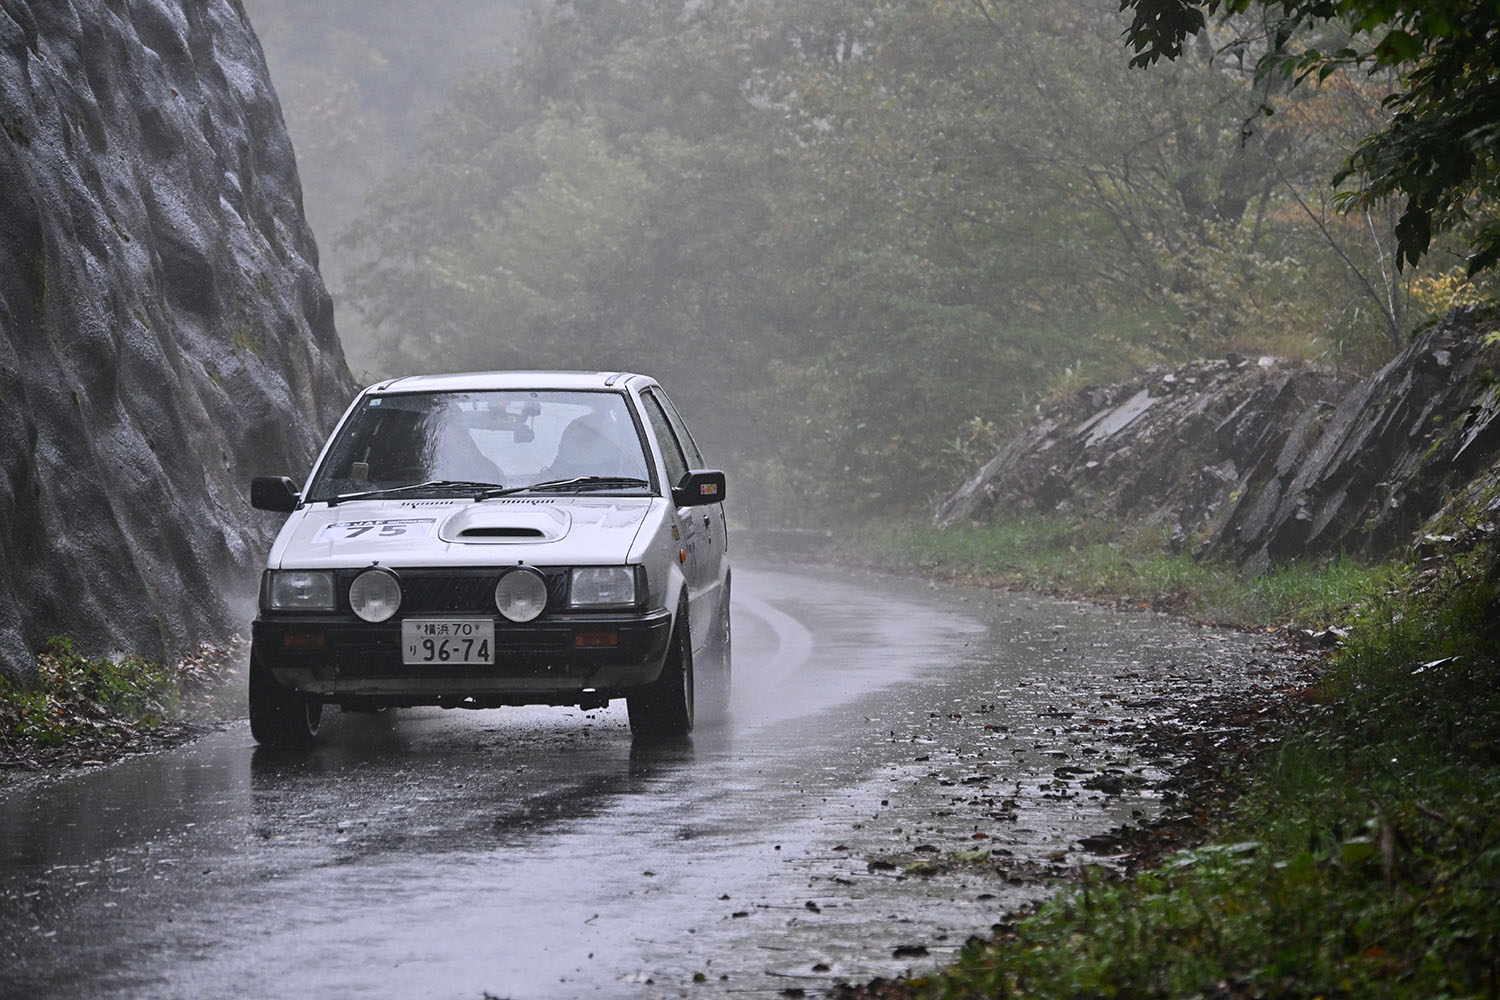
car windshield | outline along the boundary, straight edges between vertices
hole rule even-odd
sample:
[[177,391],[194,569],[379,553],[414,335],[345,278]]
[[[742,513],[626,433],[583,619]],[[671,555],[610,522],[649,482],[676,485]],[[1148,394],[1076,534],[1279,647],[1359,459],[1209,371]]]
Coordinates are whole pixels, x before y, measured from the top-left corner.
[[649,492],[651,478],[639,430],[622,393],[526,390],[417,393],[369,397],[342,429],[306,493],[309,501],[329,501],[394,492],[398,495],[479,495],[502,487],[508,492],[565,480],[575,485],[569,491],[640,495]]

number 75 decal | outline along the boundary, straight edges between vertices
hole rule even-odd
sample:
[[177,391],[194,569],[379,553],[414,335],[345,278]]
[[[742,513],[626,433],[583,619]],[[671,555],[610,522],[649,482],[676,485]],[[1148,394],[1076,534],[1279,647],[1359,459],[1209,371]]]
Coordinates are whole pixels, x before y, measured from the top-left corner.
[[389,519],[337,522],[324,526],[315,538],[314,542],[338,543],[360,539],[366,540],[404,538],[421,538],[430,535],[436,520],[431,518]]

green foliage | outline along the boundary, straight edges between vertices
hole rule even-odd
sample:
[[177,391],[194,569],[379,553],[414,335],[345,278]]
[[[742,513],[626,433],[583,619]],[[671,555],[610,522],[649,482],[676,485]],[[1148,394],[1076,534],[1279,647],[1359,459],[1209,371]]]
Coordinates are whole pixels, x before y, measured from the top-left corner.
[[1176,612],[1203,620],[1258,627],[1271,621],[1318,627],[1342,622],[1354,609],[1374,602],[1388,592],[1403,571],[1392,564],[1369,566],[1344,557],[1321,564],[1295,563],[1276,567],[1248,581],[1232,567],[1197,561],[1186,555],[1167,553],[1162,538],[1097,518],[1078,521],[1057,515],[1007,518],[985,526],[960,526],[940,531],[933,526],[896,522],[865,528],[838,543],[842,556],[895,569],[910,568],[989,583],[1110,600]]
[[91,658],[80,655],[71,639],[53,638],[37,659],[37,679],[27,684],[0,676],[0,752],[28,759],[37,751],[60,750],[75,755],[82,752],[106,757],[137,745],[142,735],[181,732],[184,721],[204,715],[217,716],[239,709],[239,693],[226,683],[244,652],[244,641],[236,638],[224,646],[206,645],[170,666],[133,657]]
[[173,670],[138,658],[90,659],[78,655],[71,640],[54,637],[37,660],[38,680],[29,686],[0,676],[0,738],[21,745],[58,746],[83,737],[119,735],[125,730],[139,726],[154,727],[175,716],[179,705],[177,678]]
[[[1500,262],[1500,222],[1494,211],[1500,189],[1500,61],[1493,40],[1500,27],[1500,7],[1467,0],[1121,0],[1134,19],[1126,37],[1135,51],[1134,66],[1182,56],[1185,39],[1206,29],[1206,14],[1263,11],[1273,20],[1260,40],[1259,76],[1322,81],[1344,70],[1394,71],[1399,78],[1395,89],[1383,103],[1388,116],[1358,144],[1333,182],[1358,175],[1361,184],[1345,198],[1350,208],[1367,208],[1393,196],[1405,200],[1395,231],[1398,240],[1397,267],[1417,263],[1431,248],[1434,235],[1445,230],[1462,229],[1472,251],[1466,268],[1471,276]],[[1332,22],[1350,32],[1331,50],[1321,47],[1318,32]],[[1230,46],[1242,53],[1253,43],[1243,36]]]

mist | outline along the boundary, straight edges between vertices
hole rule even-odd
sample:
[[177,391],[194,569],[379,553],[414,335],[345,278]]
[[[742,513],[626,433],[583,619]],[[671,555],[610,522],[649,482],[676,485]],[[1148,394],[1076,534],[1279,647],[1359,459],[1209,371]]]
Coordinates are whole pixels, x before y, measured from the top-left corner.
[[920,512],[993,454],[1003,436],[1063,391],[1149,363],[1239,352],[1321,360],[1363,372],[1387,357],[1420,303],[1396,278],[1377,288],[1368,279],[1389,249],[1391,220],[1336,217],[1326,185],[1378,95],[1349,85],[1288,95],[1276,117],[1256,118],[1266,95],[1247,66],[1201,49],[1151,73],[1129,69],[1117,4],[1101,0],[942,6],[906,0],[831,3],[607,0],[542,5],[447,0],[417,22],[396,2],[245,0],[279,91],[350,367],[365,380],[396,373],[508,368],[635,369],[661,378],[713,460],[734,471],[736,520],[752,525],[829,523],[837,510],[876,515]]

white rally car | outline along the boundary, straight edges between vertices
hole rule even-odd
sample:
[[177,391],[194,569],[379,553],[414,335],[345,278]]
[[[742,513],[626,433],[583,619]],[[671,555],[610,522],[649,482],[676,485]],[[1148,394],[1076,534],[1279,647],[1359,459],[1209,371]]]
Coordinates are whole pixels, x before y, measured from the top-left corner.
[[262,745],[299,746],[313,741],[324,704],[355,710],[417,705],[475,708],[522,704],[564,704],[595,708],[625,697],[633,732],[668,736],[691,731],[697,706],[720,712],[727,700],[731,665],[725,476],[706,465],[678,413],[654,379],[629,373],[503,372],[398,378],[372,385],[356,397],[324,447],[303,490],[286,477],[258,477],[251,483],[252,506],[290,514],[270,550],[253,631],[248,705],[253,735]]

